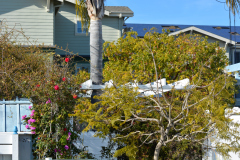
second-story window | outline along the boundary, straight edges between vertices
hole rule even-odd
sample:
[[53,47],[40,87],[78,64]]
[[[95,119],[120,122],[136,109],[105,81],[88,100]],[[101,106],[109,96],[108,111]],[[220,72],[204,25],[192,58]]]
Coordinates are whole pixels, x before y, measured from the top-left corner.
[[234,65],[236,63],[240,63],[240,52],[234,52]]
[[80,35],[83,34],[84,35],[85,34],[86,36],[87,29],[87,25],[84,25],[82,29],[82,25],[81,21],[77,21],[76,26],[76,33],[75,31],[76,35]]

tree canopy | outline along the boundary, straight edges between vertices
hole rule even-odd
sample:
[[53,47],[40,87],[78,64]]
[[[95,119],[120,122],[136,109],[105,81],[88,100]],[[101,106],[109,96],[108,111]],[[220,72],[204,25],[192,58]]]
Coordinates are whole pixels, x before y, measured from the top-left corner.
[[[100,100],[98,103],[92,104],[87,100],[80,99],[74,115],[78,117],[81,121],[85,121],[89,124],[85,130],[93,128],[98,131],[97,136],[104,137],[112,132],[112,128],[116,131],[112,136],[114,141],[124,143],[124,147],[115,152],[115,157],[125,153],[130,159],[140,159],[138,151],[141,151],[141,147],[148,145],[154,148],[154,154],[149,156],[157,160],[160,154],[163,154],[164,147],[175,143],[180,144],[178,150],[183,150],[188,148],[189,143],[198,144],[206,148],[204,141],[213,135],[228,140],[232,140],[231,144],[216,142],[218,151],[227,157],[229,150],[238,152],[239,141],[239,133],[235,128],[229,126],[239,126],[238,124],[232,123],[230,118],[225,116],[225,112],[226,108],[231,108],[234,103],[235,81],[231,75],[224,72],[225,65],[228,65],[228,59],[223,49],[219,47],[218,43],[208,43],[207,39],[198,35],[179,35],[176,37],[168,36],[168,33],[159,34],[151,30],[142,38],[138,38],[136,32],[131,32],[117,41],[118,42],[105,43],[104,53],[104,57],[108,59],[103,70],[104,80],[107,81],[112,80],[113,87],[105,88],[103,94],[96,97]],[[159,79],[166,78],[168,84],[187,78],[191,81],[188,86],[183,90],[178,90],[174,87],[168,92],[163,92],[162,88],[163,84]],[[150,89],[155,95],[142,97],[137,88],[131,87],[128,83],[143,84],[149,83],[155,81],[159,87]]]

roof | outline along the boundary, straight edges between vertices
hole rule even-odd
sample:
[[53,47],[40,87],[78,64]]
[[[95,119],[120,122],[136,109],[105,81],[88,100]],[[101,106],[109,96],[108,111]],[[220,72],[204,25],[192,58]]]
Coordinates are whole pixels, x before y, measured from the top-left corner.
[[[128,7],[126,6],[105,6],[105,10],[104,14],[108,16],[117,16],[121,18],[122,17],[133,17],[134,12]],[[76,1],[74,0],[65,0],[65,1],[75,4]],[[64,1],[62,0],[57,0],[60,1]]]
[[105,6],[105,10],[104,14],[108,16],[119,16],[120,18],[123,17],[133,17],[134,13],[129,7],[125,6]]
[[125,6],[105,6],[105,10],[110,11],[108,12],[122,13],[132,13],[133,15],[133,12],[129,7]]
[[[180,33],[181,32],[185,32],[190,31],[192,30],[206,35],[210,37],[216,38],[218,39],[226,42],[229,41],[240,43],[240,26],[235,26],[228,27],[230,26],[206,25],[188,25],[168,24],[140,24],[126,23],[124,27],[124,28],[132,30],[137,32],[139,37],[143,37],[147,31],[148,32],[151,28],[155,27],[157,32],[162,33],[162,29],[170,28],[169,29],[171,33],[169,34],[171,35],[175,35]],[[232,32],[232,34],[229,33]],[[237,34],[238,32],[239,34],[239,35]]]

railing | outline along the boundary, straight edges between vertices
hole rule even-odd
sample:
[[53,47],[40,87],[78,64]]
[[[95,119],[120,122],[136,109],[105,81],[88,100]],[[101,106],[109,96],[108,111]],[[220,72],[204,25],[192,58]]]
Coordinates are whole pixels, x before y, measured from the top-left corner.
[[25,98],[18,99],[20,98],[16,98],[16,100],[9,101],[5,101],[5,100],[0,101],[0,132],[12,132],[14,126],[17,126],[19,132],[26,132],[31,130],[26,129],[21,120],[21,117],[24,115],[29,115],[31,111],[30,111],[28,107],[33,104],[27,99]]

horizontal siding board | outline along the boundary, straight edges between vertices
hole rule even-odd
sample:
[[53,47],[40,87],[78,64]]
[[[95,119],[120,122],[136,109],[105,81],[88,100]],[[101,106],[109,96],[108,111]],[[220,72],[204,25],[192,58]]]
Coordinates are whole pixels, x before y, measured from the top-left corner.
[[[44,42],[45,44],[54,45],[53,40],[54,35],[53,30],[53,20],[54,14],[53,9],[53,2],[51,2],[51,5],[50,12],[46,12],[46,7],[47,1],[39,0],[1,0],[0,11],[0,20],[4,21],[10,28],[15,27],[15,29],[19,30],[23,29],[24,33],[27,37],[30,37],[30,41],[36,41],[40,44]],[[18,41],[19,42],[21,40],[23,39],[21,37]],[[24,39],[21,43],[25,43]]]
[[[74,54],[78,53],[80,55],[89,55],[90,51],[89,41],[90,42],[89,38],[91,37],[84,35],[80,35],[82,36],[75,35],[75,17],[76,19],[75,10],[75,6],[67,2],[60,8],[60,9],[58,14],[56,15],[55,20],[55,41],[56,45],[63,48],[64,49],[66,49],[67,46],[69,51],[74,53]],[[61,54],[67,54],[65,53],[67,52],[56,49],[56,53]]]
[[8,154],[12,154],[12,145],[0,145],[0,154],[4,155]]

